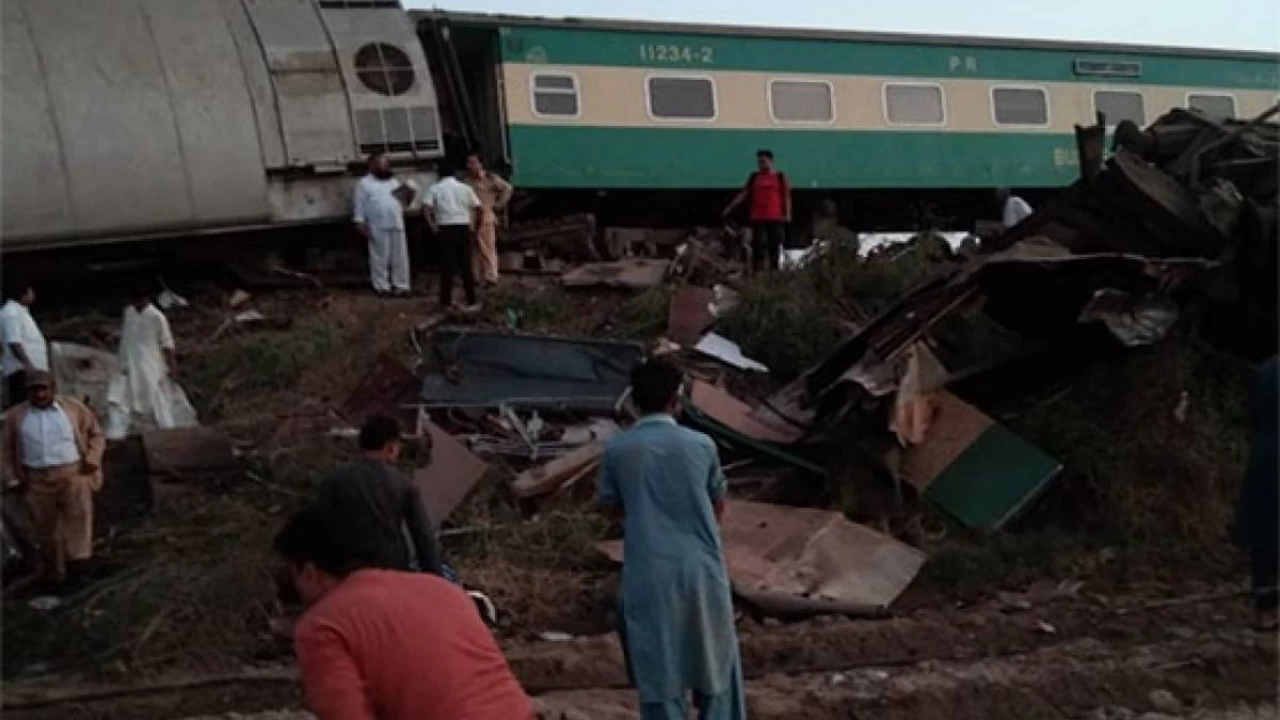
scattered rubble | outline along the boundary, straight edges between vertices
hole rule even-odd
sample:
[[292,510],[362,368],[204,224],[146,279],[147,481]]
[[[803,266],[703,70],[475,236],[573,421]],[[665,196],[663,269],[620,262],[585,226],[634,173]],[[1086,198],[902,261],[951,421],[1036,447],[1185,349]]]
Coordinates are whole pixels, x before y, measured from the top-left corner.
[[145,430],[141,435],[148,470],[153,477],[194,479],[202,476],[222,474],[235,467],[237,463],[235,450],[226,434],[216,428],[202,427]]
[[[851,522],[834,512],[732,500],[728,501],[720,530],[726,561],[735,594],[766,615],[787,617],[819,613],[873,616],[881,613],[909,584],[925,560],[924,554],[891,538]],[[600,543],[599,549],[617,562],[623,561],[622,540]]]
[[[820,270],[824,261],[846,251],[867,267],[889,268],[913,247],[929,254],[928,277],[882,309],[860,298],[840,298],[846,337],[790,384],[747,355],[723,317],[742,301],[747,266],[741,232],[730,229],[599,228],[587,213],[515,226],[501,234],[504,270],[559,276],[560,287],[621,287],[662,302],[667,334],[653,344],[690,372],[680,420],[709,434],[721,448],[732,497],[721,533],[735,595],[761,616],[792,619],[814,613],[882,617],[926,565],[926,554],[888,534],[912,538],[928,550],[947,530],[931,534],[900,491],[876,530],[830,508],[840,481],[866,487],[891,481],[965,527],[989,533],[1006,528],[1056,480],[1064,463],[1007,428],[985,389],[1038,364],[1045,376],[1064,374],[1049,359],[1069,348],[1074,360],[1159,344],[1203,311],[1234,317],[1219,337],[1240,343],[1232,328],[1274,328],[1275,295],[1274,260],[1277,133],[1270,124],[1217,122],[1177,110],[1145,130],[1117,128],[1115,155],[1103,162],[1102,133],[1082,130],[1084,179],[1010,232],[984,236],[980,247],[969,233],[881,233],[853,236],[836,228],[784,257],[789,277]],[[581,490],[599,471],[604,445],[631,421],[626,395],[630,371],[647,353],[637,343],[513,332],[522,319],[514,309],[505,318],[471,317],[472,325],[425,325],[413,336],[420,364],[413,368],[388,354],[378,355],[340,405],[325,398],[274,417],[261,447],[278,449],[284,436],[347,437],[372,413],[396,415],[428,453],[411,475],[442,538],[480,544],[529,524],[529,510],[581,505]],[[916,681],[953,693],[982,674],[956,657],[937,657],[917,668],[913,649],[894,647],[885,669],[833,668],[803,681],[837,692],[828,708],[853,712]],[[193,428],[143,433],[142,446],[151,474],[179,478],[237,471],[240,447],[221,429]],[[1078,612],[1055,614],[1050,602],[1008,592],[998,596],[1000,632],[1016,633],[1029,661],[1073,673],[1027,650],[1086,636],[1103,612],[1082,596]],[[101,411],[114,357],[87,347],[54,342],[53,363],[61,385]],[[218,297],[211,340],[244,329],[290,330],[294,319],[239,289]],[[944,339],[946,324],[979,316],[993,321],[1011,338],[1010,347],[980,344],[962,353]],[[585,558],[605,527],[574,519],[555,531],[584,538],[571,562],[600,586],[606,573]],[[286,282],[328,287],[329,275],[288,270],[275,262],[251,289]],[[832,464],[831,449],[858,449],[884,476]],[[250,472],[257,493],[305,500],[307,486],[284,486]],[[971,626],[933,628],[942,639],[961,643],[991,618]],[[1160,690],[1146,698],[1158,711],[1181,712],[1181,701]],[[1186,424],[1190,399],[1185,392],[1165,409]],[[798,490],[815,490],[822,507],[796,507]],[[569,646],[582,640],[576,628],[541,641]],[[1198,657],[1183,637],[1170,657],[1189,663]],[[599,549],[621,561],[622,541],[608,541]],[[494,497],[507,500],[503,516],[486,513]],[[282,509],[273,504],[252,516],[259,524]],[[1155,675],[1142,661],[1126,658],[1136,674]],[[998,666],[1009,677],[1019,676],[1016,658]],[[538,581],[552,585],[564,578],[549,572]],[[1008,648],[984,649],[1009,658]],[[1045,679],[1023,677],[1039,689]]]
[[579,288],[596,286],[640,290],[656,287],[662,283],[670,268],[670,261],[638,258],[630,258],[622,260],[580,265],[562,274],[561,281],[565,287]]

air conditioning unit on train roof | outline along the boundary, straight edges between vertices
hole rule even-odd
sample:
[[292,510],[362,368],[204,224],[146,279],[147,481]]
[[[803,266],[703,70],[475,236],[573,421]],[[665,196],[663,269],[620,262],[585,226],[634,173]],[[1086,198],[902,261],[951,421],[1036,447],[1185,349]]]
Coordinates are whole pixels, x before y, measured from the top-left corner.
[[319,6],[340,64],[350,102],[357,145],[360,153],[386,152],[393,160],[438,158],[443,154],[437,99],[426,58],[409,16],[397,2],[384,0],[320,0]]

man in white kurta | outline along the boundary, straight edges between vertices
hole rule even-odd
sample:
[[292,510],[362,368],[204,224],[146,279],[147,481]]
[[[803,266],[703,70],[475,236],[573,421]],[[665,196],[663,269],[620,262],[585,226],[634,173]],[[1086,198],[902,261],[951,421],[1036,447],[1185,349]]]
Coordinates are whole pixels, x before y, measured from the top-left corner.
[[368,173],[356,183],[353,200],[353,220],[358,230],[368,242],[369,263],[371,284],[378,294],[404,294],[410,290],[409,259],[403,214],[404,208],[413,198],[413,189],[394,176],[386,156],[381,153],[370,156]]
[[108,394],[109,411],[107,435],[110,440],[123,439],[130,426],[137,424],[165,429],[196,425],[194,412],[181,389],[174,381],[176,374],[176,348],[168,319],[151,301],[149,295],[141,294],[124,311],[119,351],[120,374],[112,384]]

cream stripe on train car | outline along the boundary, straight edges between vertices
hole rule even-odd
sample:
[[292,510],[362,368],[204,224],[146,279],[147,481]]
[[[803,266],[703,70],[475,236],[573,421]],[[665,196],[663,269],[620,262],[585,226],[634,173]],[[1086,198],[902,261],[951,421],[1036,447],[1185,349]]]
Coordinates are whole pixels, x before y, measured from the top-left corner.
[[[771,128],[807,132],[850,130],[880,130],[910,132],[949,130],[963,132],[1072,134],[1075,125],[1094,122],[1094,91],[1141,92],[1146,123],[1173,108],[1186,106],[1188,94],[1232,95],[1240,118],[1249,118],[1269,108],[1274,99],[1272,92],[1174,86],[1072,83],[1028,83],[1015,80],[967,79],[931,80],[911,77],[796,74],[731,71],[689,73],[642,68],[594,66],[548,66],[514,63],[504,65],[509,121],[513,124],[552,124],[615,127],[671,127],[745,129]],[[714,118],[650,118],[647,77],[709,78],[714,88]],[[828,123],[779,122],[770,114],[770,81],[823,82],[832,87],[832,120]],[[945,103],[945,122],[941,125],[897,125],[886,122],[883,95],[885,83],[941,85]],[[1044,125],[997,125],[992,100],[993,90],[1006,87],[1040,87],[1047,93],[1048,123]],[[530,77],[533,73],[573,75],[578,92],[578,117],[535,115]]]

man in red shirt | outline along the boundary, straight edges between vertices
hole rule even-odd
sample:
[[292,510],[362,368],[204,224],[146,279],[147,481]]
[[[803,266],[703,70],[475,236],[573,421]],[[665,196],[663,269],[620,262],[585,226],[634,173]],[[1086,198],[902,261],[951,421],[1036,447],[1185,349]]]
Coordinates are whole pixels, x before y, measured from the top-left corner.
[[790,188],[784,173],[777,172],[774,168],[774,158],[770,149],[757,150],[757,170],[749,176],[744,187],[724,210],[723,216],[727,218],[741,203],[749,200],[749,217],[752,227],[752,265],[757,271],[764,267],[774,270],[778,269],[779,256],[784,243],[786,226],[791,220],[791,199]]
[[465,591],[436,575],[370,568],[345,546],[335,529],[333,510],[317,505],[294,515],[275,539],[275,550],[289,562],[294,587],[307,609],[294,630],[294,640],[307,708],[321,720],[534,720],[533,708]]

